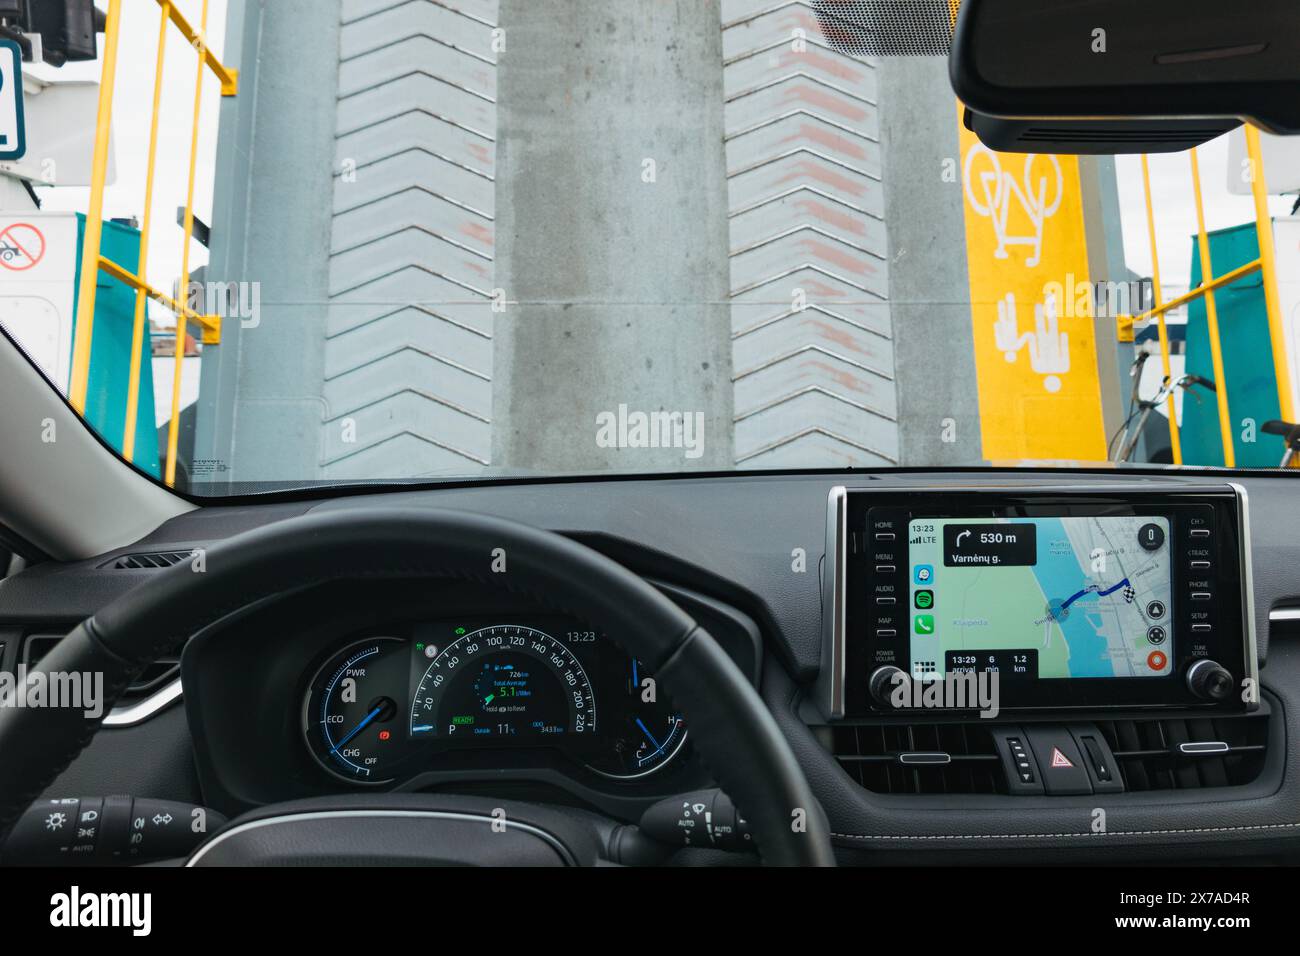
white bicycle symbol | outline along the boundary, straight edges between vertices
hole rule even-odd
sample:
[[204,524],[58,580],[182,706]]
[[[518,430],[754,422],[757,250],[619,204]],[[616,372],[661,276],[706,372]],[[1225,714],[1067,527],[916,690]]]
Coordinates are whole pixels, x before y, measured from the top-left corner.
[[[1007,247],[1014,245],[1028,245],[1032,250],[1025,264],[1030,267],[1036,267],[1041,259],[1045,221],[1054,215],[1061,206],[1064,190],[1063,174],[1057,157],[1045,154],[1028,154],[1025,158],[1023,179],[1018,181],[1009,173],[1003,172],[997,153],[978,143],[968,152],[964,166],[964,187],[969,201],[976,214],[992,220],[998,243],[994,258],[1008,259]],[[1033,225],[1034,233],[1030,235],[1008,234],[1008,219],[1013,197],[1017,201]],[[983,168],[976,169],[976,160],[983,160]],[[1054,189],[1049,187],[1054,176]]]

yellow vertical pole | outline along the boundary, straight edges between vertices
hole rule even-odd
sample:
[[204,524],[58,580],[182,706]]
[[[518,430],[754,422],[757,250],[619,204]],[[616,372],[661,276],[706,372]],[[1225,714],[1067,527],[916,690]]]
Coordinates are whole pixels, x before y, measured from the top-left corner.
[[1248,123],[1244,126],[1252,180],[1252,191],[1255,205],[1258,242],[1260,253],[1261,270],[1281,418],[1289,422],[1295,422],[1290,373],[1279,296],[1277,270],[1272,223],[1267,204],[1267,187],[1261,152],[1259,130]]
[[[188,188],[184,219],[184,242],[181,284],[179,298],[182,308],[188,304],[191,273],[190,256],[193,238],[195,185],[202,96],[202,87],[206,64],[204,54],[207,41],[206,29],[208,22],[209,0],[203,0],[198,43],[198,59],[188,177]],[[174,487],[177,467],[181,384],[187,328],[186,316],[182,312],[177,319],[171,414],[168,433],[167,458],[165,473],[165,481],[168,487]]]
[[93,153],[91,187],[83,241],[77,315],[68,398],[75,411],[84,415],[88,387],[94,316],[102,235],[103,203],[108,164],[121,9],[121,0],[109,0],[106,19],[101,82],[99,93],[95,143]]
[[[1228,391],[1224,370],[1215,296],[1213,291],[1206,291],[1204,296],[1207,312],[1207,322],[1215,381],[1224,463],[1226,467],[1235,467],[1235,454],[1228,400]],[[1193,147],[1190,151],[1190,158],[1198,228],[1198,247],[1203,283],[1209,283],[1214,277],[1205,222],[1197,150]]]
[[[1153,305],[1158,309],[1163,303],[1156,233],[1150,182],[1148,156],[1144,153],[1141,159],[1152,262],[1153,280]],[[1179,427],[1177,421],[1175,399],[1172,390],[1167,397],[1167,411],[1173,464],[1182,465],[1182,456]],[[1161,311],[1157,316],[1159,342],[1161,351],[1163,374],[1166,381],[1172,380],[1170,349],[1165,313]]]
[[[146,177],[146,183],[138,274],[143,284],[148,282],[147,263],[152,221],[153,197],[159,127],[162,81],[170,10],[170,0],[163,0],[161,11]],[[141,368],[145,326],[147,297],[144,288],[136,290],[134,321],[123,442],[123,456],[129,462],[133,460],[138,411]]]

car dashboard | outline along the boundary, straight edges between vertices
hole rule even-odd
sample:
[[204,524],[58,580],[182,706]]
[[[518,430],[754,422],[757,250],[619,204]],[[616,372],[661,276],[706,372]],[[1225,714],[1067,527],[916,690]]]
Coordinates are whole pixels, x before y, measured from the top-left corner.
[[[711,780],[690,746],[688,722],[650,672],[598,626],[483,586],[420,577],[338,584],[290,595],[195,636],[187,646],[181,670],[199,775],[205,795],[227,814],[270,803],[336,793],[430,791],[543,796],[627,818],[668,794],[709,786]],[[661,585],[709,627],[738,665],[755,678],[759,661],[758,630],[747,616],[684,590]]]
[[[1300,766],[1295,759],[1300,605],[1293,484],[1289,475],[994,470],[509,482],[295,500],[217,502],[172,520],[132,546],[80,563],[38,565],[0,584],[0,655],[6,668],[34,658],[50,639],[154,574],[149,559],[210,549],[239,532],[305,513],[396,504],[485,512],[554,530],[597,549],[642,576],[704,625],[755,686],[789,742],[828,816],[841,863],[967,862],[1291,859],[1300,845]],[[415,576],[375,579],[358,567],[355,580],[284,594],[242,609],[192,636],[178,661],[160,661],[119,705],[94,743],[48,791],[49,798],[113,792],[206,806],[228,817],[281,800],[372,791],[467,793],[546,801],[633,822],[660,800],[717,786],[691,742],[691,718],[602,624],[567,614],[562,594],[546,605],[490,586]],[[887,706],[897,686],[933,686],[929,673],[968,679],[975,696],[954,706]],[[998,676],[996,707],[982,706],[978,688]]]

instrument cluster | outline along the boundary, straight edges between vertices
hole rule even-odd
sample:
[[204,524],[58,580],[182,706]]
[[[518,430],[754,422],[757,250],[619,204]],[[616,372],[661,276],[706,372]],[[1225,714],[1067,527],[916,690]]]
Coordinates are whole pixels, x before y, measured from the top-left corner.
[[362,785],[390,784],[487,754],[495,763],[510,765],[540,754],[613,780],[638,780],[662,769],[681,755],[688,736],[685,722],[655,678],[604,634],[563,618],[423,620],[351,639],[330,649],[317,663],[302,697],[302,729],[306,748],[318,764],[333,776]]

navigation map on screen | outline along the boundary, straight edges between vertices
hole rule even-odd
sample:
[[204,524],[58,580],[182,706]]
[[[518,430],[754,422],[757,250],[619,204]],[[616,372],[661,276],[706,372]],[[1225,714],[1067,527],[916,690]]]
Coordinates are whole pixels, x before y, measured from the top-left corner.
[[913,677],[925,679],[956,672],[998,671],[1001,678],[1161,677],[1172,673],[1171,564],[1168,519],[1157,515],[987,519],[912,519],[908,525],[910,661]]

